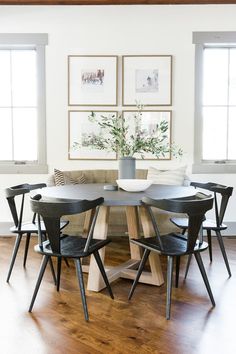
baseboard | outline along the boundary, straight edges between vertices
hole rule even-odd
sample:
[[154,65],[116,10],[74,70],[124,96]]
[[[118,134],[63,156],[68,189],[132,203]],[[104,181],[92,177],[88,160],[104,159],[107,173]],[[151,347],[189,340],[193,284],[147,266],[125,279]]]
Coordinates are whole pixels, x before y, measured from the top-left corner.
[[9,237],[15,236],[16,234],[11,233],[10,230],[10,226],[11,228],[13,224],[10,222],[0,222],[0,236]]
[[[10,222],[0,222],[0,236],[10,237],[14,235],[9,231],[9,230],[12,225],[12,223]],[[225,231],[222,231],[222,235],[225,236],[229,237],[230,236],[236,236],[236,222],[228,222],[226,223],[228,227]],[[128,233],[124,231],[124,228],[120,229],[115,227],[113,230],[112,226],[110,229],[109,227],[109,235],[116,236],[127,234]]]
[[13,235],[9,230],[12,225],[12,223],[10,222],[0,222],[0,236],[11,236]]
[[227,227],[228,226],[226,230],[222,231],[222,235],[225,236],[236,236],[236,222],[226,222]]

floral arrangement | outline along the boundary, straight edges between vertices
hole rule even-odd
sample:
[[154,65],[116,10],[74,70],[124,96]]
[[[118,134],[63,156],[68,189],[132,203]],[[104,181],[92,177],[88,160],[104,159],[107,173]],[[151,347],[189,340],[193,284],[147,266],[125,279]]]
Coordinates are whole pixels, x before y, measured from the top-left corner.
[[91,112],[88,118],[92,122],[96,124],[101,128],[101,132],[96,134],[95,133],[83,134],[81,144],[75,141],[72,148],[77,149],[82,145],[100,150],[112,151],[117,153],[119,157],[132,157],[139,153],[143,159],[145,153],[150,153],[154,155],[158,158],[163,157],[168,153],[172,153],[173,156],[182,156],[183,152],[182,150],[173,144],[169,144],[167,132],[168,128],[168,122],[164,120],[155,126],[151,132],[151,133],[141,126],[141,122],[143,106],[137,103],[137,112],[133,112],[134,124],[134,128],[130,129],[129,123],[122,115],[110,114],[104,117],[103,115],[98,118],[94,112]]

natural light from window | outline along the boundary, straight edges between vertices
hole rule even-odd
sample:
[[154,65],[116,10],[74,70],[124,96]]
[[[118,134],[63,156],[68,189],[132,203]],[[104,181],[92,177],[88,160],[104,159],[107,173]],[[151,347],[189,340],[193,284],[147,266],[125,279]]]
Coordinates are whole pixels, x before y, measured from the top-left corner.
[[17,49],[0,49],[0,118],[1,122],[0,139],[0,160],[5,161],[36,161],[38,157],[37,152],[37,81],[36,51],[32,49],[19,50]]
[[218,48],[213,48],[209,47],[204,49],[203,64],[203,98],[202,102],[203,128],[203,150],[202,159],[210,161],[222,161],[236,160],[236,141],[235,137],[236,125],[236,48],[228,48],[224,47]]

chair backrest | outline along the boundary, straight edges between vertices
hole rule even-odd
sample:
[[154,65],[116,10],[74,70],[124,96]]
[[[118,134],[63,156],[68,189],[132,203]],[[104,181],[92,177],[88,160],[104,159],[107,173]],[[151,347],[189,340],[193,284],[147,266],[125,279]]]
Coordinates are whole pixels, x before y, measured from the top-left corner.
[[[26,183],[24,184],[18,185],[10,187],[5,189],[5,194],[8,204],[10,208],[12,217],[15,225],[18,229],[19,230],[21,230],[22,223],[23,219],[24,208],[25,194],[29,193],[31,191],[36,189],[40,189],[47,186],[46,185],[45,183],[34,184],[30,184]],[[21,201],[19,209],[17,206],[16,199],[14,199],[18,196],[21,196]],[[33,222],[35,218],[35,214],[32,220]]]
[[[195,196],[191,197],[173,199],[169,199],[155,200],[146,196],[142,200],[143,204],[147,206],[151,215],[152,213],[150,207],[155,207],[169,212],[182,213],[188,215],[188,232],[187,245],[186,252],[190,252],[194,249],[204,217],[206,212],[212,208],[213,204],[213,196],[208,196],[202,193],[197,193]],[[157,238],[162,249],[161,237],[160,237],[156,223],[155,222],[154,230],[155,228]],[[153,222],[155,217],[152,217]]]
[[[233,187],[230,187],[211,182],[206,183],[192,182],[191,181],[191,186],[202,189],[207,190],[214,193],[214,203],[215,215],[216,223],[217,227],[221,227],[220,226],[223,222],[224,217],[228,203],[229,199],[231,196],[233,192]],[[218,205],[218,200],[217,195],[220,199],[220,205]]]
[[[89,210],[97,208],[90,227],[84,251],[88,250],[91,240],[93,236],[93,232],[99,208],[98,207],[104,202],[104,198],[98,198],[94,200],[83,200],[61,199],[55,199],[45,200],[41,199],[41,195],[35,195],[31,200],[31,208],[33,212],[37,214],[39,218],[41,217],[44,222],[45,227],[52,251],[54,253],[61,254],[60,243],[60,238],[61,234],[60,227],[60,220],[62,216],[68,215],[79,214]],[[40,221],[38,224],[39,245],[43,250],[43,241]]]

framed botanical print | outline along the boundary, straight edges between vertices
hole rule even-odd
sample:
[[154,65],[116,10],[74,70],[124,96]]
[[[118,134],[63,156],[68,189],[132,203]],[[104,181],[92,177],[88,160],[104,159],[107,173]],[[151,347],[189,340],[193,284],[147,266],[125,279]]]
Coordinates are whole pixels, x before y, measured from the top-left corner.
[[117,106],[117,88],[118,70],[117,66],[118,58],[117,56],[106,56],[84,55],[68,55],[68,106],[89,106],[93,105],[100,106],[100,105],[107,106]]
[[136,105],[139,103],[145,106],[171,105],[172,97],[172,55],[148,55],[140,56],[128,55],[122,57],[122,102],[123,106],[129,106]]
[[118,113],[115,111],[88,111],[70,110],[68,118],[68,130],[69,160],[78,160],[82,159],[91,160],[116,160],[116,152],[114,152],[96,148],[98,142],[102,143],[105,139],[109,139],[109,136],[106,131],[97,124],[92,121],[91,117],[95,114],[98,121],[101,116],[108,116],[109,114],[117,116]]
[[[123,111],[122,113],[124,121],[125,126],[128,127],[130,138],[138,136],[146,147],[150,146],[152,151],[154,150],[156,151],[156,155],[149,152],[139,153],[134,155],[137,159],[154,160],[171,160],[171,111],[153,111],[143,110],[142,112],[138,111]],[[129,141],[129,137],[127,137],[127,141]]]

